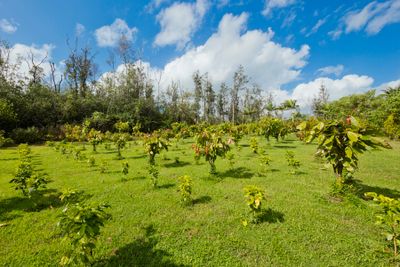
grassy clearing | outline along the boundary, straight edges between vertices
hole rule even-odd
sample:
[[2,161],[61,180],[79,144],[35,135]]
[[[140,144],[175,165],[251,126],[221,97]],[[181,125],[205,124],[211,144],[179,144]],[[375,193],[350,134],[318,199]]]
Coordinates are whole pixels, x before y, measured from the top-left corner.
[[[331,169],[326,170],[321,162],[314,158],[315,145],[306,145],[291,138],[279,143],[272,141],[268,144],[264,139],[259,138],[260,146],[272,157],[271,170],[265,174],[260,174],[260,162],[249,146],[249,137],[241,142],[241,149],[235,147],[236,163],[231,170],[227,160],[218,159],[216,163],[220,178],[208,177],[209,165],[203,161],[196,165],[193,156],[190,140],[181,141],[178,146],[172,145],[169,150],[156,157],[160,172],[159,188],[153,189],[147,171],[147,159],[142,146],[131,144],[122,154],[130,165],[129,174],[123,178],[121,160],[116,160],[116,151],[105,150],[103,145],[99,146],[98,153],[94,154],[97,166],[89,167],[88,163],[75,161],[71,155],[68,159],[50,147],[42,146],[32,147],[36,168],[46,173],[51,180],[40,209],[33,212],[29,202],[11,188],[9,183],[18,162],[18,155],[15,148],[1,149],[0,154],[0,222],[7,225],[0,227],[0,266],[55,266],[67,248],[57,233],[57,217],[62,208],[57,198],[61,189],[69,187],[85,191],[93,201],[107,201],[112,207],[111,211],[113,219],[106,224],[96,250],[96,266],[309,266],[375,266],[388,265],[391,255],[385,252],[385,244],[381,229],[375,225],[375,209],[370,207],[371,203],[355,196],[340,202],[327,196],[334,178]],[[360,193],[373,191],[393,197],[400,198],[400,144],[393,142],[393,150],[379,150],[362,155],[359,163],[360,169],[356,174]],[[252,183],[266,190],[267,196],[265,206],[268,210],[263,223],[243,227],[240,221],[248,216],[248,210],[243,197],[243,187]],[[195,204],[191,207],[182,207],[177,189],[178,177],[186,174],[193,178],[193,195]],[[285,157],[286,150],[293,150],[301,165],[297,175],[291,175]],[[98,169],[102,159],[108,160],[108,171],[102,175]],[[92,156],[91,146],[87,146],[86,156]]]

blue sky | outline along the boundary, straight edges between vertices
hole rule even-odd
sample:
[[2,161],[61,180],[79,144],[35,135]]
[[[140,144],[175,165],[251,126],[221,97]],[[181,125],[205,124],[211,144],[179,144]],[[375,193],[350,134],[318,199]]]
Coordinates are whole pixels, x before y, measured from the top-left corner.
[[[179,80],[183,88],[190,89],[190,77],[193,70],[208,72],[216,87],[222,81],[231,79],[232,74],[240,63],[244,66],[249,76],[266,91],[274,92],[277,98],[294,98],[306,106],[322,82],[326,85],[333,99],[352,93],[363,92],[371,88],[381,88],[387,84],[394,85],[400,81],[400,0],[369,1],[267,0],[201,0],[183,1],[161,0],[147,1],[121,0],[111,1],[89,0],[83,1],[25,0],[0,0],[0,39],[6,40],[22,54],[28,49],[35,52],[38,58],[45,53],[53,62],[61,62],[68,55],[67,38],[73,40],[77,35],[81,45],[89,44],[95,53],[100,72],[110,71],[105,63],[108,53],[121,33],[131,39],[136,49],[141,52],[141,59],[151,72],[161,72],[165,84]],[[60,72],[63,64],[59,64]]]

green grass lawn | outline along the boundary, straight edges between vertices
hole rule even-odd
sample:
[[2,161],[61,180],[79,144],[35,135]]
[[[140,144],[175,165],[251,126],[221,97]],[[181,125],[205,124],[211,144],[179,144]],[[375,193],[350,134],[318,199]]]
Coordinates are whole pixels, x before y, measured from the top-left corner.
[[[17,148],[9,148],[0,150],[0,225],[0,266],[55,266],[68,248],[67,244],[62,242],[57,229],[57,218],[62,209],[57,197],[64,188],[75,188],[83,191],[90,196],[90,200],[98,202],[108,202],[111,206],[112,219],[106,223],[95,251],[96,266],[388,266],[392,254],[384,248],[386,244],[380,226],[375,225],[375,205],[356,196],[340,201],[328,195],[334,179],[332,169],[324,169],[324,164],[314,158],[315,145],[306,145],[292,138],[279,143],[272,141],[268,143],[260,137],[260,145],[272,158],[271,171],[261,175],[259,157],[250,150],[248,137],[241,141],[242,149],[233,148],[237,162],[230,171],[227,160],[217,159],[216,164],[219,178],[210,178],[208,174],[209,166],[203,159],[199,165],[195,164],[190,140],[181,141],[178,146],[172,145],[169,151],[155,157],[160,171],[159,188],[153,189],[147,173],[147,159],[141,144],[132,144],[122,152],[130,167],[128,176],[123,180],[121,160],[115,160],[116,150],[107,151],[102,144],[97,150],[95,167],[89,167],[86,162],[75,161],[72,156],[68,158],[49,146],[32,146],[33,161],[37,170],[47,173],[51,180],[40,208],[34,211],[29,201],[11,187],[10,181],[18,162]],[[392,142],[393,150],[374,150],[361,156],[357,175],[359,192],[373,191],[400,198],[400,143]],[[252,184],[264,188],[268,197],[263,208],[269,209],[269,214],[261,224],[244,226],[240,221],[248,216],[249,209],[244,202],[243,187]],[[193,178],[193,195],[195,204],[191,207],[182,207],[177,189],[177,177],[187,174]],[[291,175],[285,159],[285,150],[292,150],[301,163],[298,175]],[[100,159],[109,160],[109,170],[104,175],[99,172]],[[91,147],[87,145],[86,156],[92,155]],[[175,157],[179,157],[179,163],[175,163]]]

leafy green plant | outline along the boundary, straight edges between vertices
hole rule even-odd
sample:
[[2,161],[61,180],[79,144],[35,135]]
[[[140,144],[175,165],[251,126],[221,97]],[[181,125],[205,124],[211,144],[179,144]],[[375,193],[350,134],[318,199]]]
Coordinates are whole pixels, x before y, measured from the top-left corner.
[[102,160],[99,167],[100,173],[105,173],[108,169],[108,162],[106,160]]
[[112,216],[104,210],[110,207],[108,204],[101,204],[97,205],[93,204],[79,203],[72,203],[67,202],[67,203],[62,211],[58,225],[64,242],[67,242],[72,246],[69,252],[61,258],[60,265],[64,266],[84,264],[85,265],[90,266],[93,261],[93,251],[95,248],[97,239],[100,234],[101,227],[103,227],[105,222]]
[[21,190],[24,196],[28,196],[30,198],[40,189],[45,188],[48,181],[44,176],[37,173],[33,170],[32,164],[30,161],[26,161],[22,160],[18,166],[15,174],[12,180],[9,182],[15,184],[14,186],[15,190]]
[[290,173],[295,174],[296,174],[298,169],[300,166],[300,161],[295,158],[295,155],[293,151],[286,151],[285,157],[287,161],[288,165],[291,168]]
[[226,158],[228,160],[229,168],[232,169],[234,168],[232,167],[234,167],[236,163],[236,158],[235,160],[236,156],[235,153],[234,153],[230,151],[228,153],[227,151]]
[[168,146],[169,146],[168,142],[155,133],[153,136],[149,136],[145,137],[144,142],[144,144],[145,150],[148,156],[149,168],[149,173],[151,177],[153,186],[156,187],[158,182],[158,177],[159,173],[156,167],[155,158],[156,155],[161,153],[162,150],[168,150]]
[[267,154],[260,154],[259,158],[260,162],[261,170],[265,173],[269,171],[270,165],[272,160],[270,156]]
[[122,162],[122,173],[126,176],[129,172],[129,165],[127,161],[123,161],[125,162]]
[[388,231],[384,233],[387,241],[391,243],[395,258],[399,255],[400,239],[400,201],[383,195],[379,195],[374,192],[368,192],[364,195],[371,198],[379,204],[382,210],[377,216],[377,224],[385,226],[384,227]]
[[125,147],[127,142],[129,138],[127,134],[123,133],[116,133],[112,135],[112,140],[114,143],[117,149],[117,159],[123,159],[122,155],[121,154],[121,150]]
[[[332,165],[336,178],[336,183],[344,185],[351,183],[353,174],[358,166],[358,156],[364,152],[369,148],[374,148],[379,146],[389,148],[389,145],[378,141],[368,136],[364,135],[365,131],[364,129],[360,127],[356,119],[351,116],[344,121],[319,122],[310,132],[306,138],[306,142],[310,142],[316,138],[318,138],[318,149],[317,153],[321,153],[326,160],[328,162]],[[297,129],[302,130],[303,125],[300,124]]]
[[395,120],[395,116],[392,114],[390,114],[387,118],[384,123],[384,128],[385,132],[389,137],[391,139],[395,139],[400,137],[400,125],[396,124]]
[[215,176],[216,172],[216,168],[215,163],[217,157],[225,157],[226,154],[230,149],[229,145],[227,141],[223,140],[221,133],[211,133],[210,131],[204,130],[203,132],[196,135],[195,137],[196,143],[192,146],[198,156],[203,156],[210,166],[210,174]]
[[181,196],[181,202],[185,205],[189,205],[193,204],[192,199],[192,195],[191,197],[192,191],[192,179],[187,175],[186,175],[179,177],[178,193],[179,192]]
[[101,144],[103,140],[103,136],[101,132],[94,129],[91,129],[88,134],[87,137],[88,142],[92,145],[93,152],[96,152],[97,150],[97,145]]
[[253,137],[250,140],[250,148],[252,149],[253,153],[256,153],[257,155],[258,151],[258,142],[257,138]]
[[90,167],[94,167],[96,163],[96,160],[94,156],[90,156],[87,161],[87,162]]
[[262,204],[264,199],[265,201],[265,194],[263,190],[256,186],[252,185],[249,185],[243,188],[245,201],[248,206],[250,209],[251,216],[251,220],[250,221],[254,223],[258,223],[260,220],[260,216],[262,213]]

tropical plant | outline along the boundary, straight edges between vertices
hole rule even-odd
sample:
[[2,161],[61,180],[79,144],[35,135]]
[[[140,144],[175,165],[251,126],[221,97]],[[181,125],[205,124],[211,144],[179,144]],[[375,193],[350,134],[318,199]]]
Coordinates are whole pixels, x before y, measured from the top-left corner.
[[193,203],[192,200],[191,193],[192,195],[192,180],[188,175],[184,175],[184,176],[179,177],[179,181],[178,190],[181,196],[181,202],[185,205],[190,205]]
[[129,165],[127,161],[123,161],[125,162],[122,162],[122,173],[126,176],[129,172]]
[[97,239],[100,234],[101,227],[103,227],[105,222],[112,216],[104,210],[110,207],[108,204],[87,204],[82,202],[72,203],[67,202],[67,203],[62,211],[58,225],[64,242],[68,242],[72,247],[68,253],[61,258],[60,265],[64,266],[84,264],[84,265],[91,266],[93,259],[93,251],[95,248]]
[[249,185],[243,188],[245,201],[249,208],[250,208],[251,218],[251,222],[256,223],[260,222],[260,216],[262,213],[262,204],[264,199],[265,201],[265,194],[263,190],[258,187],[254,185]]
[[296,174],[297,170],[300,166],[300,161],[295,158],[295,155],[293,151],[286,151],[286,153],[285,155],[288,165],[291,169],[291,171],[289,171],[293,174]]
[[212,175],[216,174],[216,169],[215,162],[218,157],[225,157],[226,154],[230,149],[228,142],[223,139],[221,133],[212,133],[207,130],[203,131],[195,136],[196,144],[192,146],[198,156],[203,156],[210,166],[210,174]]
[[379,204],[382,209],[382,211],[376,216],[377,220],[377,224],[385,226],[384,227],[388,231],[384,233],[387,241],[391,243],[395,258],[399,255],[400,239],[400,201],[383,195],[379,195],[374,192],[369,192],[364,194],[366,197],[370,197]]
[[144,144],[145,150],[148,156],[149,168],[149,173],[151,177],[152,181],[153,187],[157,187],[158,181],[158,177],[159,173],[156,167],[155,158],[155,157],[158,153],[159,155],[162,150],[168,150],[169,143],[158,135],[156,134],[155,134],[151,136],[146,136],[144,140]]
[[101,132],[94,129],[91,129],[87,135],[87,139],[90,144],[92,145],[93,151],[94,152],[98,151],[96,149],[97,145],[101,144],[103,140],[103,137]]
[[250,140],[250,148],[252,149],[253,153],[256,153],[257,155],[258,151],[258,141],[256,137],[252,137]]
[[268,170],[269,170],[272,159],[271,158],[268,154],[261,154],[261,152],[259,157],[260,163],[260,165],[263,172],[268,172]]
[[123,158],[121,154],[121,150],[125,147],[127,142],[129,138],[129,137],[127,134],[123,133],[116,133],[111,136],[111,139],[114,143],[117,149],[117,159],[123,159]]

